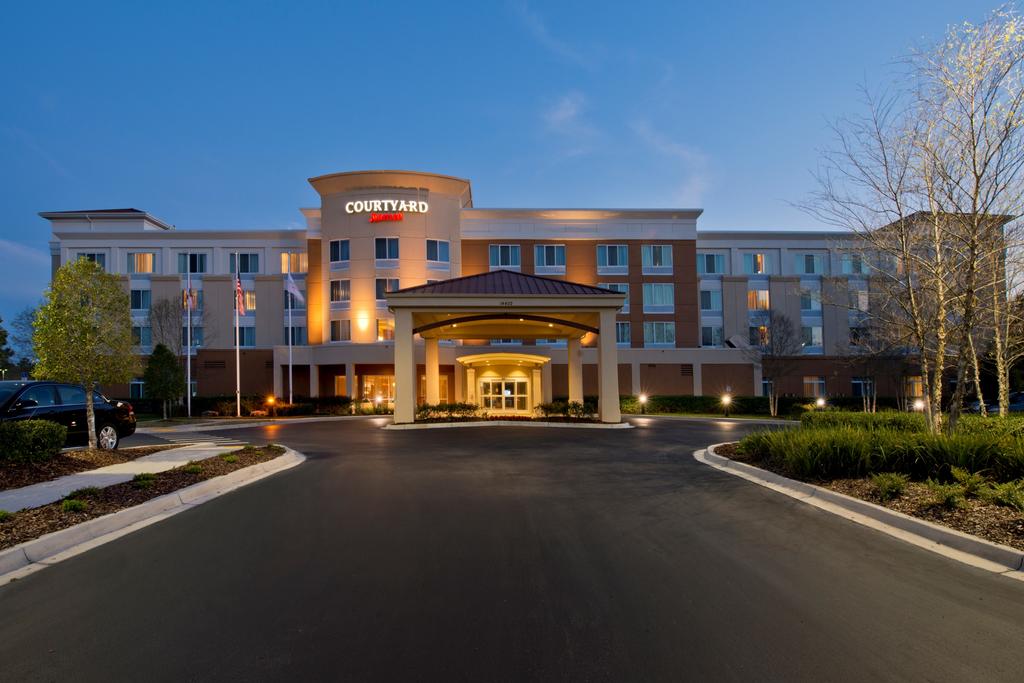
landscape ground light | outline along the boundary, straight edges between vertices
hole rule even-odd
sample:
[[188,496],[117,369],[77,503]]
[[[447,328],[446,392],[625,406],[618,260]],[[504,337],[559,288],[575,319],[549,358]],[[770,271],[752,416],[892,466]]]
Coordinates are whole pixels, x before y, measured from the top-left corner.
[[732,399],[731,395],[728,393],[724,393],[721,398],[721,403],[723,407],[725,416],[728,417]]
[[648,396],[644,393],[642,393],[638,396],[638,400],[641,408],[641,414],[645,414],[645,408],[647,401]]

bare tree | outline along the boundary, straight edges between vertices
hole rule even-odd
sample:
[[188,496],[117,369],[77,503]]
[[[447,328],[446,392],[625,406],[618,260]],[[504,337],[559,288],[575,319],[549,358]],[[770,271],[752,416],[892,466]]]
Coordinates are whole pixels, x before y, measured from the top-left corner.
[[801,353],[803,345],[796,324],[785,314],[772,310],[765,326],[759,330],[760,339],[751,339],[751,346],[745,349],[745,354],[750,361],[762,370],[762,378],[767,380],[770,415],[777,417],[779,390],[783,379],[791,374],[799,361],[798,357]]

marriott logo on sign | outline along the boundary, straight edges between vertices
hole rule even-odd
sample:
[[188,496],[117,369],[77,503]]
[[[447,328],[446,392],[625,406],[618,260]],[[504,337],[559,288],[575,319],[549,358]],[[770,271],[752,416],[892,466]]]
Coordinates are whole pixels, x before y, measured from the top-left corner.
[[387,199],[383,200],[366,200],[350,201],[345,204],[345,211],[349,214],[361,213],[382,214],[402,212],[417,213],[427,213],[429,209],[428,203],[424,201],[406,200],[396,200]]

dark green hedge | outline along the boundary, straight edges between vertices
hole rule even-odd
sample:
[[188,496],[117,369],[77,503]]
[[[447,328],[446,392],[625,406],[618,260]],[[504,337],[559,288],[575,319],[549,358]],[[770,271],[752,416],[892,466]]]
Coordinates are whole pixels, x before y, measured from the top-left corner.
[[49,459],[58,454],[65,444],[67,430],[65,426],[45,420],[23,420],[0,423],[0,461],[31,462]]

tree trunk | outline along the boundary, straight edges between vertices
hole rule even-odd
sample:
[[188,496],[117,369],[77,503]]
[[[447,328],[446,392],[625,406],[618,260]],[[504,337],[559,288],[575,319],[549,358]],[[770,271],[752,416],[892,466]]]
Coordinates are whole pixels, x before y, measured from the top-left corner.
[[97,449],[97,441],[95,415],[93,397],[93,389],[91,384],[85,385],[86,401],[86,416],[88,440],[88,447],[91,449]]
[[973,335],[968,334],[970,355],[969,359],[972,365],[973,379],[975,390],[979,404],[979,412],[983,417],[987,416],[987,408],[984,399],[981,385],[980,364],[974,342]]

